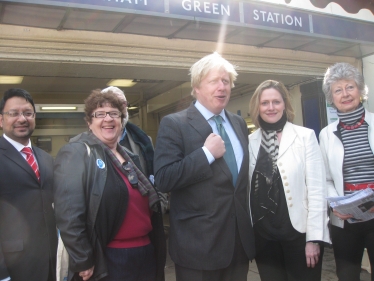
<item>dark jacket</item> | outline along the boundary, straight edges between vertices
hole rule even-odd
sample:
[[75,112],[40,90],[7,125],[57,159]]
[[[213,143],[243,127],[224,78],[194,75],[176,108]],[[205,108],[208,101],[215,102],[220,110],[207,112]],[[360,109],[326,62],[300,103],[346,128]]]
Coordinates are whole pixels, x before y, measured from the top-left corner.
[[[104,188],[106,183],[109,160],[100,145],[92,142],[84,132],[79,139],[64,146],[59,152],[56,158],[55,165],[55,176],[54,187],[56,222],[61,234],[62,239],[69,254],[69,271],[68,280],[72,279],[75,272],[85,271],[95,265],[94,273],[90,280],[99,280],[107,275],[107,269],[105,261],[104,252],[106,245],[101,245],[95,231],[95,224]],[[153,229],[150,235],[151,241],[155,248],[156,253],[157,271],[157,276],[156,280],[164,280],[164,268],[166,257],[166,250],[161,211],[159,206],[158,211],[153,213],[151,220]],[[96,159],[101,159],[105,164],[105,168],[99,169],[96,163]],[[138,156],[129,153],[136,165],[139,165]]]
[[226,111],[226,115],[234,130],[239,140],[243,150],[243,160],[238,175],[236,186],[234,187],[231,173],[223,157],[217,159],[210,165],[202,148],[207,138],[212,132],[212,128],[195,106],[192,104],[188,109],[166,116],[161,121],[156,143],[154,168],[156,184],[161,192],[171,192],[169,249],[172,260],[177,264],[184,267],[201,270],[215,270],[227,267],[232,260],[235,247],[236,232],[239,233],[243,247],[249,259],[253,258],[255,254],[254,236],[249,213],[248,194],[249,190],[248,175],[249,164],[248,153],[248,131],[244,120],[239,116]]
[[57,247],[57,235],[54,212],[52,205],[53,201],[52,187],[53,183],[53,159],[49,154],[38,148],[33,146],[33,150],[38,163],[40,175],[40,183],[31,167],[18,151],[3,136],[0,140],[0,280],[10,276],[12,281],[26,280],[31,281],[47,280],[50,268],[55,272],[55,267]]

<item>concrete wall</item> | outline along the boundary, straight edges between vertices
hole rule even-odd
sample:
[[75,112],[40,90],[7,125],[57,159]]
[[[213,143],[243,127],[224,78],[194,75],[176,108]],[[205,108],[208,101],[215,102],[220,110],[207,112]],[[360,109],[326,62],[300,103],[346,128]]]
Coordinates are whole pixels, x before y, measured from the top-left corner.
[[374,55],[373,55],[363,59],[363,73],[365,80],[366,83],[369,89],[369,98],[367,102],[367,107],[369,111],[374,112]]

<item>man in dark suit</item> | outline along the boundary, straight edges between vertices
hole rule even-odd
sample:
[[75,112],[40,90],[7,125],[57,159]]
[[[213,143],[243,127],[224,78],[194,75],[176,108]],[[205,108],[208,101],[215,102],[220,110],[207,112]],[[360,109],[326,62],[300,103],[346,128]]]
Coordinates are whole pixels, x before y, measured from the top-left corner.
[[52,190],[53,182],[53,160],[51,156],[42,150],[31,145],[30,137],[35,129],[35,107],[32,98],[28,92],[22,89],[10,89],[5,92],[0,104],[0,125],[3,130],[3,136],[0,140],[0,280],[25,281],[51,281],[56,280],[55,266],[56,268],[57,235],[54,215]]
[[233,65],[216,53],[203,57],[190,68],[192,92],[197,101],[192,103],[188,109],[164,117],[161,122],[156,142],[155,155],[155,181],[161,192],[171,192],[169,249],[171,257],[175,263],[176,281],[246,281],[249,261],[255,255],[253,230],[249,213],[248,195],[249,191],[248,176],[248,131],[245,121],[240,117],[225,110],[237,74]]

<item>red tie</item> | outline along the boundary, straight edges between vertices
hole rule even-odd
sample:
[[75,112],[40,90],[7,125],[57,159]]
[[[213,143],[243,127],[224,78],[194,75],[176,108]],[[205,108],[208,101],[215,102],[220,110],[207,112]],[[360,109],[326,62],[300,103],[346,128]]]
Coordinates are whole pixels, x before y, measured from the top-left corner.
[[40,180],[40,174],[38,168],[38,166],[33,155],[31,148],[27,147],[24,147],[21,151],[26,154],[26,160],[31,167],[35,173],[38,180]]

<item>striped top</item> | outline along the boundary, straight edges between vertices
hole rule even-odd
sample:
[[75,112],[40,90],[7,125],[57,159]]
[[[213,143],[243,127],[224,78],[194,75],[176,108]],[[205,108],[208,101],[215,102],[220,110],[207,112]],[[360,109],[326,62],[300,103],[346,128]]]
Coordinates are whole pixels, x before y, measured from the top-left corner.
[[[368,125],[365,121],[360,127],[352,130],[347,130],[339,126],[339,129],[341,134],[341,138],[344,148],[344,155],[343,170],[344,182],[353,184],[374,182],[374,156],[369,144],[368,135]],[[347,125],[352,125],[357,123],[361,118],[365,111],[365,110],[361,103],[360,105],[355,111],[347,113],[342,113],[338,112],[338,114],[340,121]],[[345,191],[345,195],[353,193],[350,191]]]

